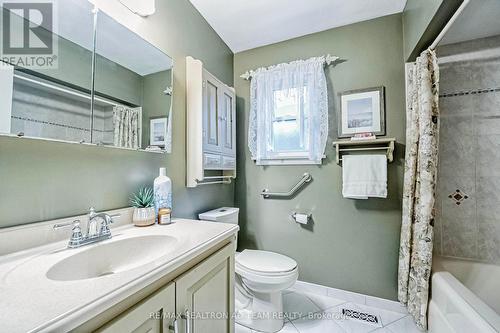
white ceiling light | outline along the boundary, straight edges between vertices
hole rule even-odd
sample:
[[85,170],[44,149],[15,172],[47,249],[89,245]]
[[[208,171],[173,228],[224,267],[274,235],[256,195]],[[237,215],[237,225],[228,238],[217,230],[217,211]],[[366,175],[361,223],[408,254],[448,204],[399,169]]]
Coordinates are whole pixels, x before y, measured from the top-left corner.
[[155,5],[155,0],[120,0],[121,3],[131,11],[136,14],[141,15],[139,16],[145,17],[149,16],[155,13],[156,10]]

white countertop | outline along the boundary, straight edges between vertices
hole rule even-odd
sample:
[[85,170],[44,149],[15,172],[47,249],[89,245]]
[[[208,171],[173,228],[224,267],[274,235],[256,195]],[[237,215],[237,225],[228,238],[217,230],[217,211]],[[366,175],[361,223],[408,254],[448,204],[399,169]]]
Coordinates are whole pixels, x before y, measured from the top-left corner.
[[[62,332],[75,328],[170,272],[184,264],[218,243],[235,235],[239,226],[228,224],[176,219],[174,224],[163,226],[139,227],[128,226],[112,230],[113,239],[75,249],[66,249],[67,240],[7,255],[0,256],[0,331],[12,333],[19,332]],[[153,261],[129,270],[96,278],[67,281],[57,281],[47,278],[46,273],[55,263],[86,249],[122,239],[149,235],[164,235],[176,237],[178,241],[173,251],[166,253]]]

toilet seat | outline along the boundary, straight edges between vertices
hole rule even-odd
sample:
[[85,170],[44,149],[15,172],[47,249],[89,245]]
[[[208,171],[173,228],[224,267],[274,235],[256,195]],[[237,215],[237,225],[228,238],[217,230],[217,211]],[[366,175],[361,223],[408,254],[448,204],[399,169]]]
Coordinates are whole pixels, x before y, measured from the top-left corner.
[[284,255],[268,251],[254,250],[245,250],[236,257],[236,263],[243,269],[258,274],[263,274],[263,275],[288,273],[294,270],[297,266],[296,261]]

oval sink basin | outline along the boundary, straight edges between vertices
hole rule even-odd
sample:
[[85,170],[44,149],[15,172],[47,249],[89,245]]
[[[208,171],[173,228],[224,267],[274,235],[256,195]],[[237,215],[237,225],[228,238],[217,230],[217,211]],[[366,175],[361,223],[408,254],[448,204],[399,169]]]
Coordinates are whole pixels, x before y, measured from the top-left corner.
[[123,239],[95,245],[62,260],[53,265],[47,272],[46,276],[51,280],[66,281],[95,278],[127,271],[149,263],[167,254],[171,251],[177,242],[176,238],[168,236],[143,236]]

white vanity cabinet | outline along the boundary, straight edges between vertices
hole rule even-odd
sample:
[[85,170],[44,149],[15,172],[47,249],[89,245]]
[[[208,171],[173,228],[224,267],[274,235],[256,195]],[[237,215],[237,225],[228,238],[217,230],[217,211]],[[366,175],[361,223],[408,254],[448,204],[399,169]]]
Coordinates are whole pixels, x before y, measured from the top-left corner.
[[[191,57],[186,57],[187,131],[187,187],[195,187],[204,181],[217,182],[227,182],[236,176],[236,105],[234,88],[227,86],[204,68],[202,62]],[[219,171],[219,178],[215,175],[206,176],[204,171]]]
[[95,332],[108,333],[168,333],[234,333],[234,319],[232,315],[234,311],[234,258],[235,244],[232,242],[181,274],[166,285],[105,324]]
[[105,333],[133,332],[136,333],[156,333],[169,332],[169,329],[173,326],[175,318],[175,285],[172,283],[162,289],[151,296],[147,298],[101,328],[96,332]]
[[[234,311],[234,256],[228,256],[222,252],[219,252],[175,280],[176,290],[176,306],[178,311],[184,311],[185,315],[191,313],[196,315],[192,318],[186,315],[186,320],[181,321],[184,328],[179,332],[200,333],[230,333],[234,332],[234,319],[232,315]],[[220,318],[223,314],[227,318]]]

